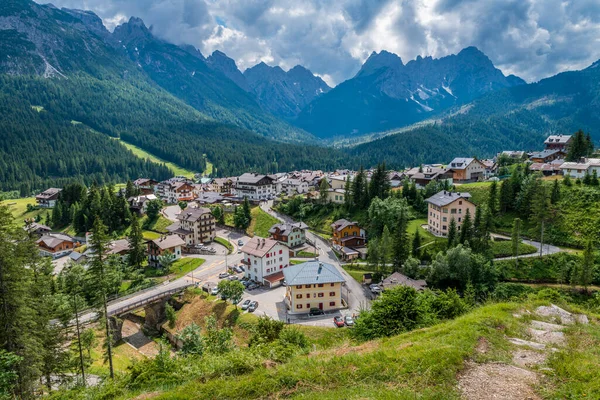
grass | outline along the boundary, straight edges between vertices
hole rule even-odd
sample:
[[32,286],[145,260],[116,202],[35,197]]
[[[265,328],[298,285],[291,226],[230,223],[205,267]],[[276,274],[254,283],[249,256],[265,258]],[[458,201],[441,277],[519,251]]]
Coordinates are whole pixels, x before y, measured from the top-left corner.
[[145,231],[151,231],[159,233],[167,233],[166,227],[174,223],[160,214],[157,219],[153,221],[149,221],[147,216],[145,216],[141,219],[141,223]]
[[280,221],[278,219],[265,212],[259,207],[254,207],[251,211],[252,216],[252,220],[247,230],[247,234],[253,234],[262,237],[268,237],[269,235],[268,231],[273,225],[278,223]]
[[147,240],[152,240],[160,238],[161,234],[159,233],[147,230],[144,230],[143,233],[143,238]]
[[171,162],[166,161],[136,146],[121,140],[118,141],[128,149],[136,156],[143,159],[147,159],[155,163],[164,164],[177,176],[184,176],[189,178],[193,178],[195,173],[192,171],[179,166]]
[[363,274],[368,273],[373,273],[375,272],[367,268],[362,268],[362,265],[354,263],[352,264],[342,264],[342,267],[353,279],[362,284],[363,278]]
[[305,251],[301,251],[297,253],[297,257],[306,258],[313,258],[318,256],[318,254],[311,252]]
[[228,253],[231,254],[233,250],[233,245],[227,240],[223,238],[219,237],[215,237],[215,239],[214,241],[224,246],[228,249]]
[[40,215],[42,219],[41,223],[44,223],[46,218],[47,213],[52,213],[50,209],[43,208],[34,210],[29,212],[27,210],[27,205],[30,204],[34,206],[36,205],[35,197],[26,197],[28,198],[13,199],[1,201],[0,204],[1,206],[7,205],[17,224],[24,227],[26,219],[35,219],[36,216]]
[[291,261],[290,259],[290,265],[295,265],[300,264],[306,262],[305,260],[296,260],[292,259]]
[[[508,257],[513,255],[513,247],[511,241],[495,241],[491,243],[491,249],[493,253],[495,258],[504,257]],[[523,255],[532,254],[538,251],[536,247],[529,244],[523,243],[519,243],[518,250],[518,255]]]
[[[147,357],[128,344],[122,341],[121,341],[113,347],[112,359],[113,357],[113,366],[116,373],[126,373],[136,360],[140,360]],[[109,368],[108,361],[104,362],[103,351],[103,330],[97,328],[96,333],[96,338],[99,340],[97,346],[91,351],[92,363],[86,372],[102,376],[109,376]]]
[[[474,183],[456,184],[456,191],[462,191],[474,188],[488,188],[491,186],[492,182],[472,182]],[[498,181],[497,184],[499,184]]]
[[205,261],[204,259],[196,258],[181,258],[172,264],[169,270],[169,275],[174,274],[174,278],[177,279],[189,273],[202,265]]

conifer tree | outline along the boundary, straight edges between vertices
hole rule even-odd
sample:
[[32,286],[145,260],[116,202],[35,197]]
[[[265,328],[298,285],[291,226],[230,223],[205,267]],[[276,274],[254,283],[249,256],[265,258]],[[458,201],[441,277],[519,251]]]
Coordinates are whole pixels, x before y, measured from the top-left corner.
[[404,263],[409,255],[410,250],[410,245],[407,233],[407,228],[408,222],[405,210],[403,209],[400,213],[397,223],[396,228],[394,242],[394,257],[393,262],[395,271],[400,271]]
[[497,211],[498,197],[498,193],[497,182],[493,180],[490,186],[488,201],[487,206],[488,204],[488,210],[493,216],[496,215]]
[[545,224],[550,216],[550,200],[547,195],[547,190],[545,184],[539,184],[536,191],[534,192],[531,207],[532,215],[531,213],[530,221],[535,225],[534,227],[535,231],[539,233],[540,243],[540,258],[543,253]]
[[471,217],[469,209],[467,209],[461,226],[460,233],[460,237],[459,242],[460,244],[471,243],[473,235],[473,229]]
[[141,228],[137,214],[133,214],[128,240],[130,249],[128,256],[128,264],[135,269],[138,270],[140,269],[146,257],[146,249],[144,243],[143,233]]
[[420,250],[421,244],[421,237],[418,226],[415,231],[415,234],[413,238],[412,245],[412,256],[417,259],[420,259],[421,253],[421,248]]
[[558,180],[554,180],[553,186],[551,194],[551,204],[556,205],[560,200],[561,195],[560,188],[560,184],[559,186]]
[[518,269],[519,246],[521,241],[520,237],[521,223],[521,219],[515,218],[513,222],[513,228],[511,237],[512,247],[512,254],[515,259],[515,265]]
[[451,217],[450,223],[449,224],[447,240],[447,248],[449,249],[455,246],[457,242],[458,239],[457,234],[457,225],[456,221],[454,217]]

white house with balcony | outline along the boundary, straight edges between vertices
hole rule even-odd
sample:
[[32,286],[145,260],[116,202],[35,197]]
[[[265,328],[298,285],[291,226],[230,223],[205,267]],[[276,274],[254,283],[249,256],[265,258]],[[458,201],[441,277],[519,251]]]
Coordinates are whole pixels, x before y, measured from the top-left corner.
[[257,237],[255,236],[246,243],[242,248],[243,256],[242,263],[246,265],[245,277],[269,287],[279,286],[282,282],[284,278],[283,273],[283,269],[289,267],[289,252],[287,247],[276,240]]

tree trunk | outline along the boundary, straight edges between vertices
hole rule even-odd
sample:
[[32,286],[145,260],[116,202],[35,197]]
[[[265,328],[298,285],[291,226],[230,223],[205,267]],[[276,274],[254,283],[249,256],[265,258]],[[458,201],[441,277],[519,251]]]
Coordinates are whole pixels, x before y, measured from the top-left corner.
[[107,345],[108,358],[109,362],[110,375],[111,379],[114,379],[114,373],[112,355],[112,336],[110,333],[110,329],[109,318],[107,310],[107,306],[106,295],[107,294],[103,293],[103,302],[105,322],[106,335]]
[[76,324],[76,329],[78,344],[79,355],[80,361],[80,366],[82,378],[82,383],[85,388],[86,385],[85,370],[84,366],[83,353],[81,342],[80,333],[80,327],[79,323],[78,314],[77,302],[75,296],[74,297],[73,301],[74,303],[75,318]]

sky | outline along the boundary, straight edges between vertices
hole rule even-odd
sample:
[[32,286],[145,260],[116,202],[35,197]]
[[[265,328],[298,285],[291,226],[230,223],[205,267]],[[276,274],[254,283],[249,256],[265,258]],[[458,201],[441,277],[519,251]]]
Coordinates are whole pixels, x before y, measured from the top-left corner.
[[600,58],[600,0],[320,0],[50,0],[55,6],[91,10],[100,16],[109,30],[135,16],[143,19],[156,36],[177,44],[192,44],[208,57],[214,50],[222,51],[235,60],[241,71],[263,61],[270,65],[278,65],[287,70],[298,64],[305,66],[332,86],[352,77],[371,52],[385,50],[398,54],[405,63],[419,55],[438,57],[455,54],[467,46],[477,46],[506,74],[516,74],[530,83],[563,71],[585,68]]

